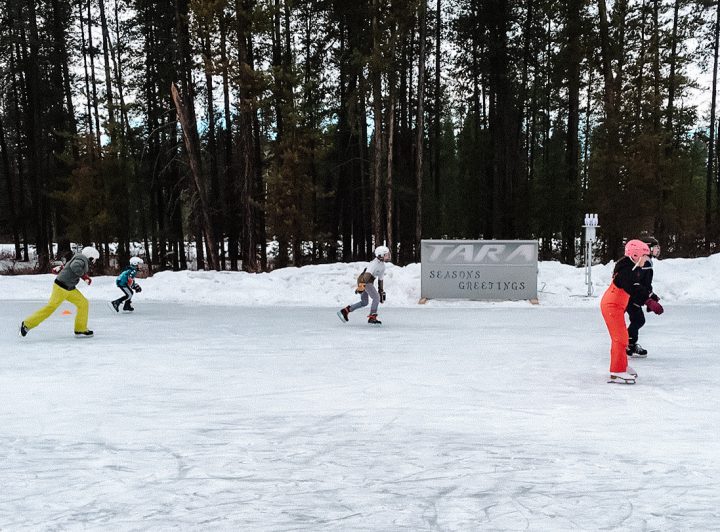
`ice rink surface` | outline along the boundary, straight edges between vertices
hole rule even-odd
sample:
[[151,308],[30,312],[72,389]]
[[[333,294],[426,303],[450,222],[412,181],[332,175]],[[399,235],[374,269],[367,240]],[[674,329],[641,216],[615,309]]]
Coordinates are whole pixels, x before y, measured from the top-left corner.
[[343,325],[330,308],[226,307],[137,301],[135,314],[117,315],[93,301],[90,322],[96,337],[77,339],[72,336],[72,316],[57,313],[23,339],[16,334],[21,319],[43,304],[39,301],[0,301],[0,530],[407,530],[717,530],[720,526],[720,358],[718,306],[667,306],[664,316],[650,316],[639,341],[651,352],[647,359],[630,361],[639,374],[637,386],[607,384],[609,339],[598,308],[381,308],[382,327],[371,327],[359,310]]

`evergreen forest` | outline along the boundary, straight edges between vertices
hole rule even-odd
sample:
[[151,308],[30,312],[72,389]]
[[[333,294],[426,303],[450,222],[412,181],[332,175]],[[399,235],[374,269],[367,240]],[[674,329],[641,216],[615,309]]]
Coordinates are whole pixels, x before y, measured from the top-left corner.
[[652,234],[662,243],[664,256],[697,256],[717,252],[720,232],[716,98],[720,4],[717,0],[17,0],[0,0],[0,242],[10,243],[14,259],[25,262],[36,251],[39,272],[77,243],[96,245],[107,270],[114,255],[123,262],[140,247],[151,270],[197,268],[260,271],[293,265],[369,259],[375,245],[388,244],[398,265],[418,261],[420,239],[538,239],[541,259],[581,264],[584,214],[599,213],[598,254],[603,261],[619,258],[625,239]]

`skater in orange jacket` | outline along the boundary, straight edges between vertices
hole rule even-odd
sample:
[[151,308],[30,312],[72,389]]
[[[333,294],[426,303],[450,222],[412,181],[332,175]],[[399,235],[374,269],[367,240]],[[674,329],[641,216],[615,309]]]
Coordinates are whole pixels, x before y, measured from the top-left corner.
[[625,247],[625,256],[615,265],[612,282],[604,294],[601,301],[601,311],[610,334],[611,342],[610,382],[633,384],[637,376],[636,372],[628,366],[628,359],[626,351],[629,339],[625,317],[625,312],[629,302],[634,302],[652,307],[656,302],[650,299],[650,290],[640,282],[642,267],[649,257],[650,253],[649,246],[640,240],[629,240]]

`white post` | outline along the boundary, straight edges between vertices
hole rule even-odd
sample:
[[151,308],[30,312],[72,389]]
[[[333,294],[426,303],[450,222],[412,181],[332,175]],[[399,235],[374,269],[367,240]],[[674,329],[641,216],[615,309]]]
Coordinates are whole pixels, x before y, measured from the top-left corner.
[[585,228],[585,237],[586,241],[585,252],[585,279],[588,289],[587,295],[592,297],[593,289],[591,274],[592,260],[592,246],[596,238],[596,230],[600,227],[598,224],[598,215],[593,213],[587,214],[586,212],[585,216],[583,228]]

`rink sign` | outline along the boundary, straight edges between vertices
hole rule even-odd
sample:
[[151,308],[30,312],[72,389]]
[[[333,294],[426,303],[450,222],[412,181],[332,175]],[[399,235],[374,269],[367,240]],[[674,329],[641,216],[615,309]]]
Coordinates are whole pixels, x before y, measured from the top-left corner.
[[421,297],[429,299],[517,300],[535,300],[537,295],[538,245],[536,241],[510,240],[506,241],[494,240],[421,240]]

